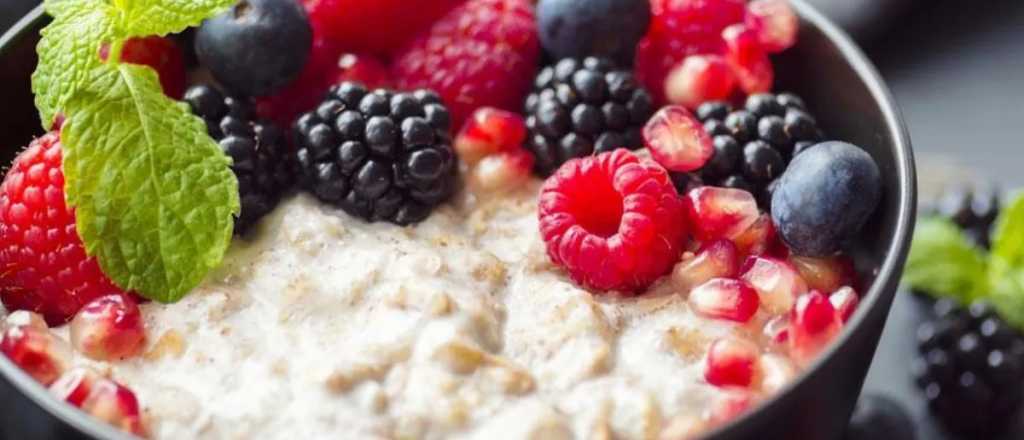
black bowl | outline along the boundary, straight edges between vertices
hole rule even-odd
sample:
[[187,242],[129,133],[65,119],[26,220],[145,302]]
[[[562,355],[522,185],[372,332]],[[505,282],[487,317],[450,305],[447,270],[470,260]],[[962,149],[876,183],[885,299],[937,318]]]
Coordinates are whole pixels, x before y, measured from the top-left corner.
[[[876,70],[847,36],[801,0],[792,0],[803,21],[799,43],[776,59],[778,90],[791,90],[803,96],[827,132],[834,138],[852,142],[866,149],[880,165],[884,181],[884,198],[878,211],[849,250],[855,261],[862,286],[869,286],[858,310],[839,338],[816,360],[807,373],[793,382],[781,393],[734,422],[708,435],[715,439],[837,439],[841,437],[876,348],[898,284],[912,233],[916,202],[915,170],[909,138],[898,110]],[[44,389],[4,357],[0,355],[0,434],[9,439],[54,439],[129,438],[50,397]],[[49,21],[37,8],[0,39],[0,103],[0,118],[6,126],[0,134],[0,161],[6,163],[41,130],[30,92],[30,75],[36,63],[34,48],[41,28]]]

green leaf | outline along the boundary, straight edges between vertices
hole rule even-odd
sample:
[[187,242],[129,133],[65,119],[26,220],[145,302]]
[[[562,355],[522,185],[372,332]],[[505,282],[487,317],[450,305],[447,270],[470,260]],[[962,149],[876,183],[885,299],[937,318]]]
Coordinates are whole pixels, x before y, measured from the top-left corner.
[[1018,329],[1024,329],[1024,269],[1017,268],[1010,270],[1000,270],[998,274],[993,270],[992,289],[988,298],[1002,318]]
[[912,246],[904,272],[903,281],[915,289],[924,291],[935,296],[956,298],[965,304],[986,294],[988,290],[987,262],[981,251],[973,245],[957,226],[948,220],[937,218],[923,218],[918,221],[913,238]]
[[991,265],[989,277],[993,288],[990,300],[1004,318],[1019,328],[1024,329],[1024,195],[1019,195],[1002,210],[997,220],[992,242]]
[[121,0],[116,2],[120,13],[116,26],[116,30],[119,37],[126,38],[139,36],[162,35],[179,32],[189,27],[199,25],[204,19],[218,14],[235,4],[239,0]]
[[67,199],[76,208],[78,230],[89,254],[97,257],[104,272],[119,286],[160,302],[172,302],[181,298],[202,281],[209,271],[219,265],[232,237],[233,216],[239,212],[237,181],[229,167],[230,160],[207,134],[204,123],[189,112],[184,105],[164,97],[156,74],[150,69],[128,64],[104,65],[95,69],[90,80],[67,104],[69,115],[62,132]]
[[49,130],[57,114],[63,111],[66,103],[86,80],[92,71],[101,64],[99,53],[101,45],[113,35],[110,18],[113,11],[107,3],[100,0],[48,0],[45,4],[47,11],[56,17],[41,33],[41,39],[37,46],[39,61],[32,78],[32,89],[35,95],[35,101],[44,129]]

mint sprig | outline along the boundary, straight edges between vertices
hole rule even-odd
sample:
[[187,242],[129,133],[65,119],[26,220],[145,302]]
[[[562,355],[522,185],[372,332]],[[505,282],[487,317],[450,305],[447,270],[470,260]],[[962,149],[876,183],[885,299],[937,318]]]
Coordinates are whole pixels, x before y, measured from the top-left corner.
[[1001,211],[992,236],[992,251],[987,253],[973,244],[957,226],[948,220],[935,217],[927,217],[919,220],[914,234],[912,246],[904,271],[903,282],[909,286],[934,296],[952,298],[966,304],[978,300],[986,300],[992,303],[1002,317],[1018,328],[1024,330],[1024,193],[1015,199]]
[[[46,9],[55,19],[44,31],[38,49],[40,61],[32,80],[43,125],[48,128],[58,113],[66,116],[61,135],[64,152],[65,191],[68,204],[76,209],[76,227],[88,253],[97,257],[103,272],[122,288],[161,302],[175,302],[199,284],[208,272],[220,264],[232,237],[233,218],[239,211],[237,180],[229,168],[231,163],[206,132],[205,124],[190,113],[186,105],[165,97],[155,72],[147,67],[118,63],[120,51],[126,38],[179,31],[229,7],[236,0],[47,0]],[[100,47],[110,44],[110,56],[106,62],[99,59]]]

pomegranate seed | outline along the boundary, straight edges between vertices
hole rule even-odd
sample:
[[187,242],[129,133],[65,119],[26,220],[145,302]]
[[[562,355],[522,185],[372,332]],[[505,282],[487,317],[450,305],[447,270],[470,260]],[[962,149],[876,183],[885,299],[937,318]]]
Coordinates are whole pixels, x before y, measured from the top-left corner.
[[841,322],[845,324],[851,318],[859,303],[859,298],[854,289],[848,286],[844,286],[830,295],[829,300],[835,309]]
[[791,321],[790,334],[790,347],[795,359],[804,364],[808,363],[838,334],[841,325],[835,309],[825,295],[817,291],[812,291],[797,298]]
[[761,374],[761,390],[767,394],[773,394],[779,391],[794,379],[797,373],[796,367],[786,358],[782,356],[774,354],[766,354],[761,356],[759,363]]
[[0,342],[0,351],[23,370],[43,385],[48,385],[54,382],[70,364],[70,350],[64,341],[54,336],[46,329],[33,326],[14,326],[6,329]]
[[705,244],[697,254],[677,265],[673,273],[673,279],[679,288],[688,291],[714,278],[730,278],[735,276],[739,271],[737,247],[730,241],[723,239]]
[[707,420],[713,426],[718,426],[729,422],[749,410],[755,402],[755,397],[753,393],[742,389],[730,389],[714,401],[708,411]]
[[690,292],[689,302],[696,312],[706,317],[717,319],[729,320],[744,323],[748,322],[758,310],[759,302],[757,292],[746,283],[735,279],[715,278],[697,287]]
[[715,55],[691,55],[673,69],[666,78],[665,92],[669,102],[694,109],[705,102],[715,100],[724,100],[731,96],[736,86],[736,80],[731,67],[722,56]]
[[775,316],[766,323],[763,329],[763,334],[767,337],[774,343],[779,344],[783,344],[787,342],[789,337],[790,320],[787,313],[783,315]]
[[757,255],[774,254],[778,248],[783,247],[779,241],[774,224],[768,214],[762,214],[752,225],[733,239],[741,255]]
[[800,273],[811,289],[827,292],[833,292],[845,285],[850,285],[854,280],[854,272],[852,260],[844,256],[839,256],[827,258],[818,258],[791,256],[789,260]]
[[381,60],[371,55],[362,54],[344,53],[338,57],[336,70],[332,69],[324,72],[328,74],[328,85],[340,84],[344,82],[358,82],[369,88],[388,88],[392,83],[388,66]]
[[757,366],[757,362],[759,355],[759,350],[757,346],[750,342],[742,339],[730,337],[716,340],[710,346],[706,361],[705,378],[709,384],[721,387],[728,386],[748,387],[753,382]]
[[756,290],[760,298],[760,302],[770,314],[781,314],[787,312],[792,308],[796,297],[807,291],[807,285],[794,267],[787,262],[765,257],[750,257],[744,264],[741,279],[746,282]]
[[505,151],[495,154],[488,155],[478,162],[472,173],[474,183],[484,190],[513,189],[519,187],[530,178],[534,162],[534,156],[521,147],[511,151]]
[[5,320],[5,324],[6,328],[15,327],[31,327],[43,330],[48,330],[48,326],[44,318],[40,314],[24,310],[18,310],[9,314]]
[[89,395],[95,382],[104,378],[100,374],[91,368],[83,367],[77,367],[62,374],[49,388],[50,392],[59,399],[67,402],[77,407],[81,407],[82,404]]
[[123,431],[141,436],[145,434],[142,422],[139,405],[136,397],[132,391],[120,384],[105,378],[100,378],[92,383],[87,396],[79,407],[90,415]]
[[73,319],[70,325],[70,334],[72,345],[79,351],[91,358],[99,360],[114,360],[132,356],[142,348],[145,338],[145,333],[140,310],[134,300],[124,295],[114,294],[98,298],[85,305]]
[[463,126],[458,135],[455,142],[455,149],[461,160],[468,164],[474,164],[489,155],[504,151],[515,149],[521,146],[527,135],[527,130],[524,120],[520,115],[491,107],[485,107],[476,110]]
[[721,34],[726,44],[726,59],[732,67],[740,87],[748,94],[763,93],[770,91],[774,78],[774,70],[768,55],[760,44],[757,34],[742,24],[736,24],[725,28]]
[[714,155],[714,148],[711,139],[704,130],[702,125],[692,113],[683,106],[668,106],[657,112],[648,122],[643,130],[643,137],[646,145],[654,159],[668,170],[679,172],[687,172],[699,169]]
[[755,0],[748,4],[745,24],[756,33],[763,48],[770,53],[780,52],[791,47],[796,43],[799,26],[799,19],[787,0]]
[[687,207],[694,230],[696,238],[701,241],[705,242],[723,238],[733,239],[746,230],[758,220],[759,213],[755,199],[750,193],[743,190],[727,188],[707,187],[699,187],[687,193]]

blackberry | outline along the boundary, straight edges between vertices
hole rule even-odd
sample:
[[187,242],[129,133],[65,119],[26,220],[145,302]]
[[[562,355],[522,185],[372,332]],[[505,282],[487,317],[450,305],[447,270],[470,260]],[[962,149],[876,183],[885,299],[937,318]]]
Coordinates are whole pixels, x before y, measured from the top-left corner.
[[206,85],[198,85],[189,88],[184,97],[193,113],[205,120],[209,135],[214,138],[225,153],[233,159],[232,170],[238,179],[241,205],[241,213],[235,220],[235,233],[242,236],[259,220],[277,206],[283,194],[294,186],[297,173],[296,165],[282,131],[270,122],[253,119],[255,114],[251,101],[231,96],[226,96],[216,89]]
[[715,153],[709,161],[700,171],[703,180],[710,185],[744,189],[753,193],[762,209],[769,210],[773,184],[784,171],[794,156],[825,139],[802,99],[791,93],[775,94],[756,94],[748,97],[743,109],[733,109],[727,102],[717,101],[705,103],[697,109],[696,114],[713,140]]
[[586,156],[623,147],[637,149],[643,146],[642,128],[653,113],[653,101],[648,92],[641,88],[630,70],[616,70],[610,60],[588,56],[581,60],[570,58],[563,59],[552,66],[544,67],[536,78],[534,91],[526,98],[525,107],[528,136],[526,147],[535,157],[535,172],[542,176],[548,176],[569,159]]
[[455,190],[458,168],[449,133],[451,115],[436,93],[425,90],[407,93],[381,89],[370,91],[358,83],[346,82],[332,88],[316,109],[301,116],[295,122],[294,131],[298,148],[297,155],[303,177],[303,186],[322,201],[338,207],[350,215],[372,222],[385,221],[404,226],[420,222],[428,217],[435,207],[448,199]]
[[1000,210],[1001,205],[1000,201],[1001,195],[999,189],[992,185],[979,185],[972,187],[961,184],[952,186],[944,190],[942,194],[935,203],[931,213],[950,220],[959,226],[975,243],[984,248],[989,248],[991,230]]
[[1007,421],[1014,420],[1024,398],[1024,337],[1006,323],[984,302],[977,302],[964,309],[946,298],[934,304],[936,319],[921,324],[917,330],[917,338],[920,355],[914,361],[912,368],[916,382],[923,391],[931,409],[952,432],[974,438],[987,438],[1005,428]]

